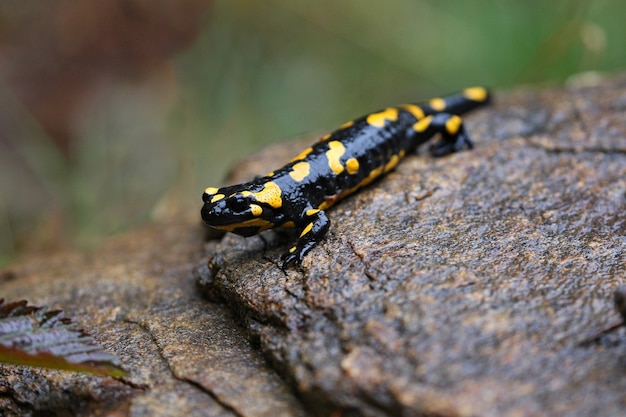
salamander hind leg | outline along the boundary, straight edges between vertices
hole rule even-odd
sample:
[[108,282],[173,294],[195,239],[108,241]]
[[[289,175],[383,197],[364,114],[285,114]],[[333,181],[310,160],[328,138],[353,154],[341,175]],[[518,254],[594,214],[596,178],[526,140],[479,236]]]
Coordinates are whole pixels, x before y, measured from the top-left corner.
[[289,251],[282,256],[282,267],[283,271],[293,264],[299,265],[302,261],[305,255],[319,243],[325,237],[330,225],[330,221],[324,211],[316,209],[311,209],[306,211],[304,219],[305,225],[295,245],[289,249]]
[[473,149],[473,143],[466,131],[462,120],[460,116],[453,114],[443,112],[428,116],[416,123],[415,130],[419,133],[425,134],[429,137],[437,133],[441,133],[441,138],[435,143],[430,146],[430,153],[434,156],[441,156],[456,152],[466,148]]

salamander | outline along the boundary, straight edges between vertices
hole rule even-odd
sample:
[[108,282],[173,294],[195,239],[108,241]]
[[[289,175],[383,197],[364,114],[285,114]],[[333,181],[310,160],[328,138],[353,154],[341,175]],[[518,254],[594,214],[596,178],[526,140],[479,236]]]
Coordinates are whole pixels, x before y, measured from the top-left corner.
[[213,228],[247,237],[275,227],[294,228],[300,233],[298,239],[281,258],[283,271],[291,265],[300,264],[303,259],[324,237],[329,229],[330,223],[326,210],[337,202],[392,170],[408,154],[416,152],[417,148],[439,133],[439,139],[430,146],[430,153],[437,157],[473,147],[460,115],[490,102],[490,93],[483,87],[471,87],[457,94],[431,100],[418,104],[407,104],[374,112],[344,124],[338,129],[323,136],[318,142],[304,150],[281,168],[249,182],[220,188],[209,187],[204,190],[201,214],[204,223]]

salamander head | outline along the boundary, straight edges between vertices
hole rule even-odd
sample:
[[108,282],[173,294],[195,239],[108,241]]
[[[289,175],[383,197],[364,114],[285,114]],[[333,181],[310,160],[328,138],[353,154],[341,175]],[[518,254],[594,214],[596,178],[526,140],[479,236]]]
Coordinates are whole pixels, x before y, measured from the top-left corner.
[[201,211],[202,219],[208,226],[221,230],[235,233],[246,237],[274,227],[278,225],[282,216],[278,211],[282,206],[281,190],[273,181],[263,183],[255,182],[220,188],[208,187],[203,194],[204,205]]

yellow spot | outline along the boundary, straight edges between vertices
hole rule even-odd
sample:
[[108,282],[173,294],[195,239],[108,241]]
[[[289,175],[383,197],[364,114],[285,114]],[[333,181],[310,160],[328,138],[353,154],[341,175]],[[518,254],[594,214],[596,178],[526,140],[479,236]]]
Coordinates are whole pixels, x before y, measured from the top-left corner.
[[263,210],[261,206],[254,204],[250,204],[250,207],[252,215],[256,217],[260,216],[262,214]]
[[295,252],[297,248],[296,247],[295,245],[293,248],[292,246],[289,250],[290,254],[291,253]]
[[207,187],[204,192],[209,195],[217,194],[216,193],[220,190],[218,188],[212,187]]
[[[369,175],[358,184],[351,188],[343,191],[339,194],[326,198],[324,202],[319,205],[319,210],[323,210],[328,208],[336,202],[353,193],[358,190],[358,189],[367,185],[380,176],[383,171],[384,167],[381,166],[371,171]],[[399,161],[399,157],[397,160]]]
[[313,149],[310,147],[304,150],[290,161],[291,162],[293,162],[304,159],[308,154],[312,152]]
[[368,124],[377,127],[382,128],[387,120],[392,121],[397,120],[398,116],[398,110],[395,108],[388,108],[378,113],[373,113],[367,116],[366,121]]
[[268,204],[274,208],[280,208],[282,205],[282,200],[281,196],[282,192],[279,186],[275,182],[270,181],[264,185],[264,189],[258,192],[254,193],[246,190],[241,192],[241,195],[246,196],[252,196],[259,202]]
[[380,175],[383,171],[383,167],[381,166],[371,171],[369,175],[359,184],[359,187],[368,185],[370,183]]
[[412,104],[408,104],[401,107],[406,110],[412,114],[417,120],[424,118],[424,114],[423,110],[419,106]]
[[307,216],[311,216],[316,214],[321,210],[319,209],[310,209],[305,212],[306,217]]
[[399,162],[400,159],[399,158],[397,155],[393,155],[384,167],[384,171],[385,173],[391,170],[396,167]]
[[471,100],[481,102],[486,100],[488,96],[488,93],[486,89],[482,87],[472,87],[464,90],[463,91],[463,95],[467,98]]
[[311,221],[304,229],[303,229],[300,235],[300,237],[302,237],[310,231],[312,230],[313,224]]
[[405,150],[403,148],[401,151],[400,149],[399,156],[401,159],[404,158],[405,154]]
[[320,141],[325,141],[331,138],[332,137],[332,133],[329,133],[325,135],[320,138]]
[[281,227],[286,228],[293,228],[295,227],[295,223],[292,221],[287,221],[281,225]]
[[215,194],[211,200],[211,203],[215,203],[215,202],[220,200],[224,198],[226,196],[223,194]]
[[352,175],[357,173],[359,169],[359,163],[357,159],[355,158],[351,158],[346,161],[346,166],[348,173]]
[[271,173],[266,174],[266,177],[273,177],[275,173],[273,172],[269,172]]
[[447,120],[445,125],[446,129],[446,130],[449,134],[453,135],[457,133],[462,123],[462,119],[458,116],[454,115]]
[[345,147],[341,142],[337,141],[332,141],[328,143],[330,149],[326,153],[327,158],[329,166],[334,173],[339,174],[343,172],[344,168],[340,161],[340,157],[345,153]]
[[259,232],[272,228],[274,224],[266,220],[259,218],[254,218],[241,222],[227,225],[223,225],[213,226],[212,227],[217,229],[222,230],[229,232],[233,232],[235,230],[239,228],[252,227],[260,227]]
[[432,120],[432,115],[430,115],[418,121],[413,125],[413,129],[417,132],[421,133],[427,130]]
[[350,121],[345,123],[339,128],[343,129],[353,126],[354,122],[355,121]]
[[446,106],[446,103],[444,99],[440,98],[434,98],[429,101],[429,105],[435,110],[437,111],[441,111],[445,110]]
[[300,162],[292,166],[292,170],[289,174],[291,178],[297,182],[301,181],[309,175],[310,171],[310,164],[306,162]]

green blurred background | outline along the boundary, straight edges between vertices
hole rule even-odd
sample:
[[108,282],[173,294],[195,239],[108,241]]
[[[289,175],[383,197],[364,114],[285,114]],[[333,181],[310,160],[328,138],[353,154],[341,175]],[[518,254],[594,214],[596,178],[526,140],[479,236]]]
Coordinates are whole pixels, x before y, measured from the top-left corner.
[[237,159],[263,146],[314,132],[323,133],[352,118],[384,106],[423,99],[476,84],[504,89],[523,84],[563,83],[574,74],[589,71],[619,71],[626,66],[626,2],[602,0],[458,1],[414,0],[373,1],[367,0],[274,0],[259,2],[236,0],[124,0],[105,2],[94,0],[61,0],[45,2],[6,0],[0,6],[0,248],[0,266],[19,255],[68,247],[92,247],[104,237],[155,219],[199,221],[200,197],[205,186],[218,186]]

